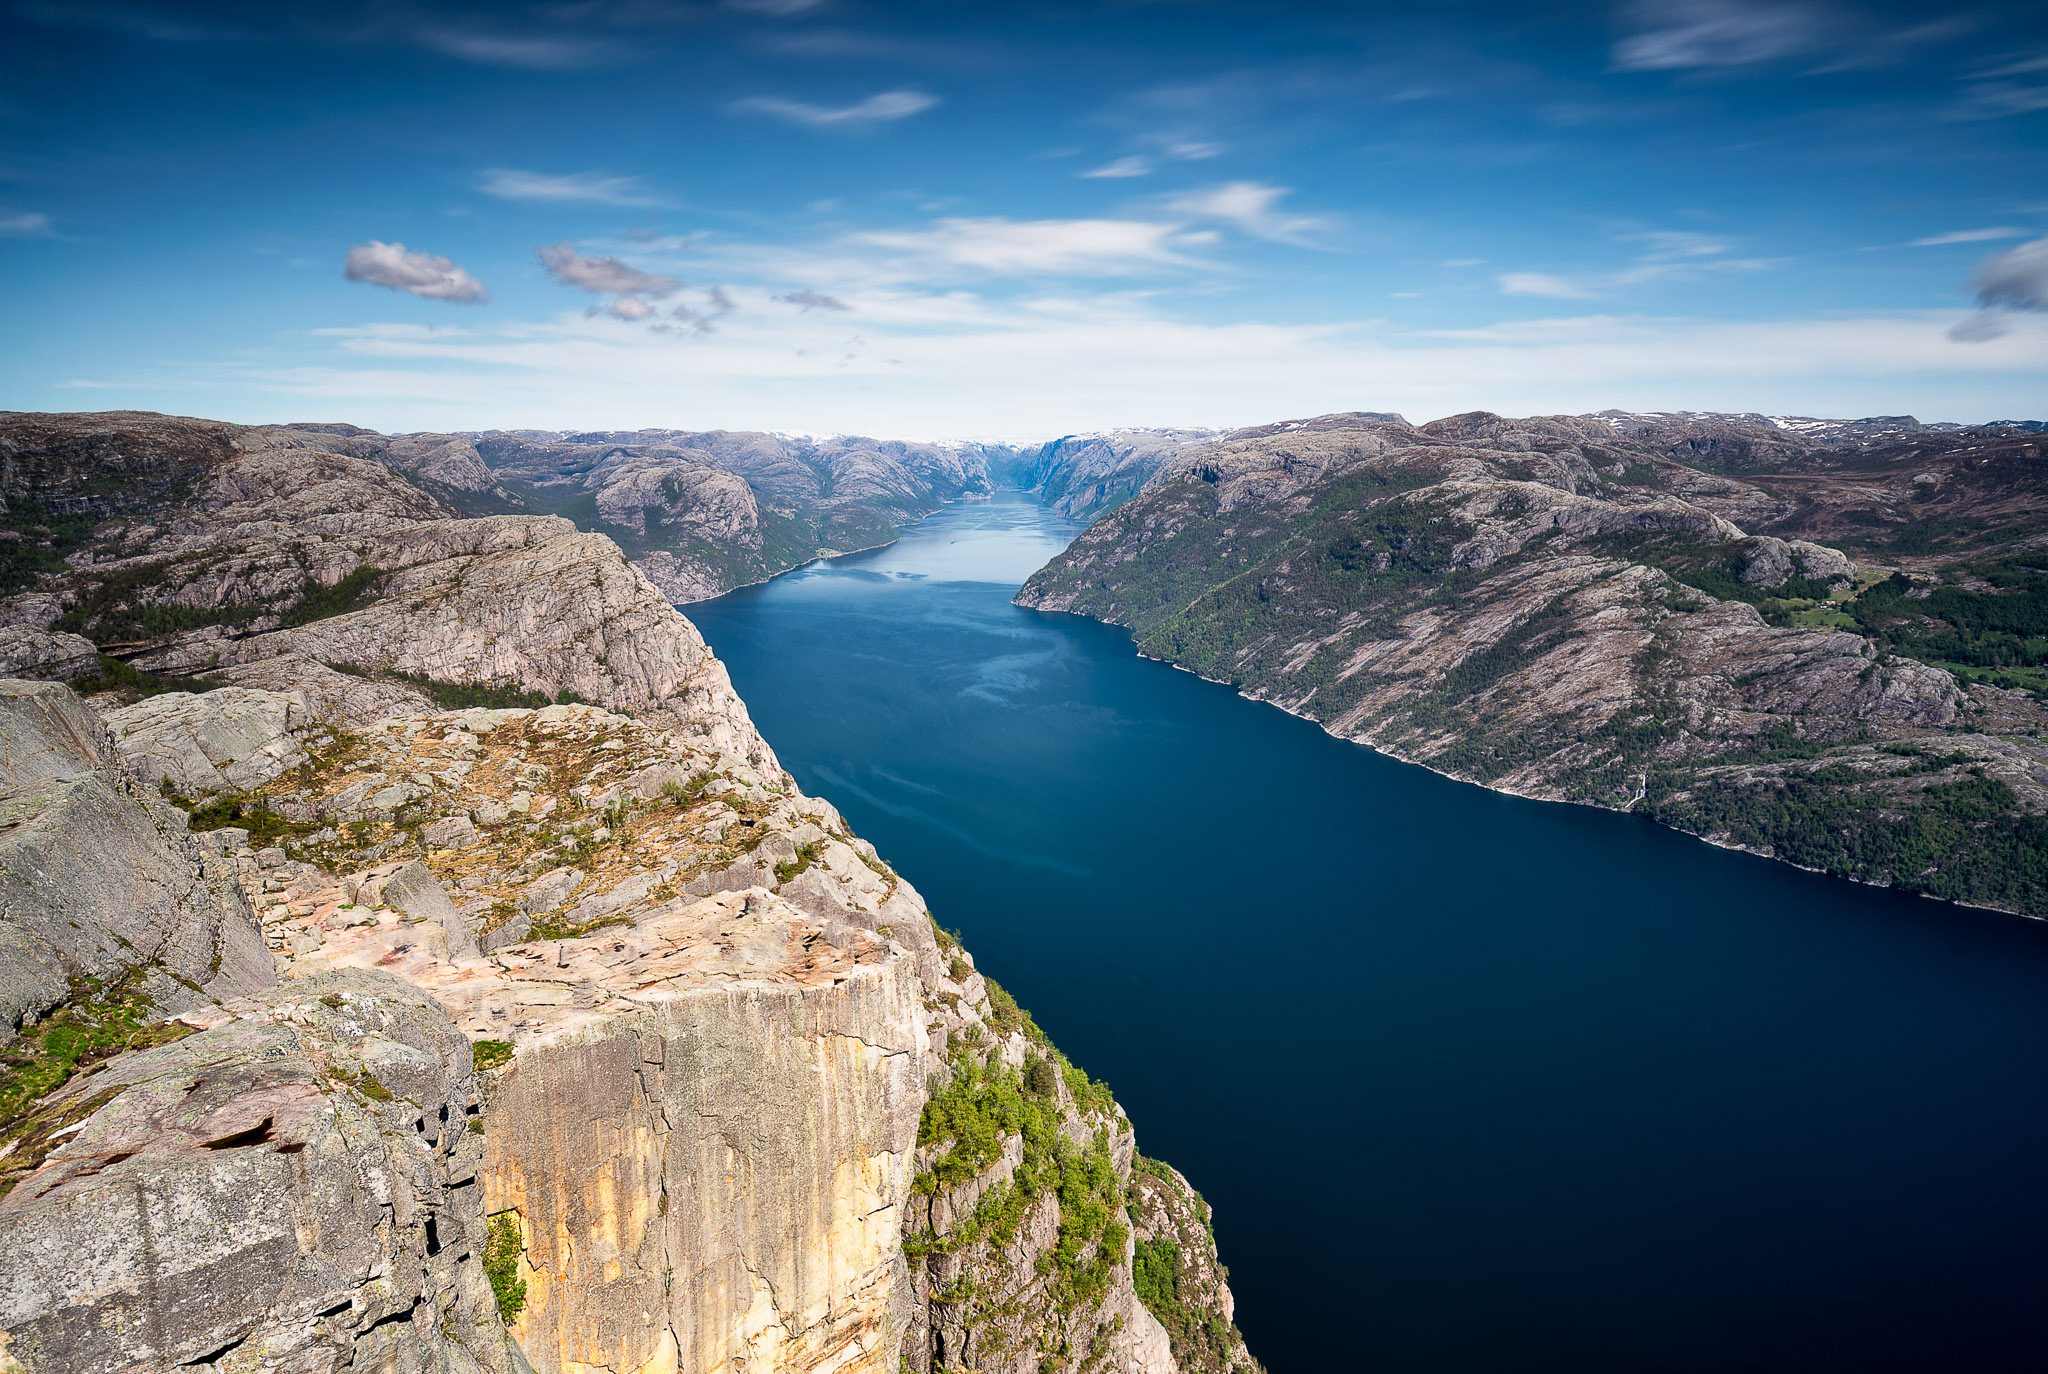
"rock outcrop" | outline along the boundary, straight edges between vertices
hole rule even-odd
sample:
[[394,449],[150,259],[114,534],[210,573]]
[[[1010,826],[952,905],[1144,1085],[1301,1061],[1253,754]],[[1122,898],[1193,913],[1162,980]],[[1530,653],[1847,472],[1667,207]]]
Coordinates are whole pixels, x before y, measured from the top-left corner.
[[185,816],[127,777],[106,728],[68,688],[55,684],[0,679],[0,1042],[68,1002],[106,998],[114,989],[165,1010],[180,1010],[269,985],[272,969],[249,908],[218,855],[185,833]]
[[1,1166],[12,1185],[0,1207],[0,1354],[9,1370],[107,1374],[184,1369],[209,1374],[372,1369],[406,1374],[528,1374],[528,1366],[506,1335],[485,1270],[486,1222],[478,1182],[485,1140],[477,1133],[472,1048],[428,997],[386,974],[350,971],[300,980],[220,1018],[215,1028],[117,1059],[41,1104]]

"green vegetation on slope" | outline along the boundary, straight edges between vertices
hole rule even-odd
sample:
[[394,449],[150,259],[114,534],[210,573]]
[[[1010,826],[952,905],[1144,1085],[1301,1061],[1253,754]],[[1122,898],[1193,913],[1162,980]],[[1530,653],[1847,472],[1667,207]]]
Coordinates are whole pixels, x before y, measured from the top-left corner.
[[192,1033],[192,1027],[165,1021],[143,986],[144,971],[137,967],[113,982],[85,978],[74,982],[67,1002],[36,1025],[29,1026],[0,1048],[0,1139],[11,1139],[11,1131],[29,1109],[80,1071],[126,1050],[166,1043]]
[[489,1220],[483,1258],[484,1271],[493,1293],[500,1316],[507,1322],[514,1321],[523,1310],[527,1299],[527,1286],[518,1273],[524,1251],[523,1239],[517,1217],[512,1211],[496,1213]]

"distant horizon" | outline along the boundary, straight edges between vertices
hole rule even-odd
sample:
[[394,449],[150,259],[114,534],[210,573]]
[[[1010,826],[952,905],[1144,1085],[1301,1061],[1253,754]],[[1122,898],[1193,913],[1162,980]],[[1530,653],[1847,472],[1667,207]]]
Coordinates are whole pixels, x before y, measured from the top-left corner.
[[1516,413],[1478,406],[1419,420],[1389,407],[1361,406],[1279,416],[1237,424],[1176,423],[1072,428],[1006,435],[938,435],[866,429],[796,429],[780,426],[661,423],[645,424],[514,424],[404,427],[385,427],[342,418],[302,416],[289,419],[245,419],[134,407],[56,409],[0,407],[0,414],[68,416],[93,415],[153,415],[168,419],[257,427],[342,425],[392,437],[435,434],[456,435],[526,432],[557,434],[652,431],[678,433],[755,433],[804,440],[855,439],[931,444],[1042,445],[1065,439],[1120,433],[1207,432],[1217,434],[1281,424],[1303,423],[1339,415],[1391,414],[1414,428],[1469,414],[1490,414],[1513,420],[1596,418],[1606,413],[1650,417],[1712,416],[1733,419],[1756,417],[1769,421],[1800,419],[1829,423],[1856,423],[1887,419],[1910,420],[1917,424],[1981,428],[2002,425],[2048,424],[2048,415],[2000,415],[1985,419],[1959,420],[1926,417],[1906,410],[1847,416],[1788,411],[1678,409],[1648,410],[1602,407],[1596,410]]

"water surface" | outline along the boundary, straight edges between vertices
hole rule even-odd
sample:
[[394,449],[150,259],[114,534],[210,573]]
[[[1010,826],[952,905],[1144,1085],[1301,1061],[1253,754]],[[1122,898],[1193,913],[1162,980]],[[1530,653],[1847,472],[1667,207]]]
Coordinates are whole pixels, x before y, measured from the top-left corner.
[[1178,1164],[1210,1198],[1248,1341],[1276,1374],[1330,1371],[1996,1371],[2048,1369],[2048,926],[1896,896],[1715,849],[1632,817],[1505,798],[1396,763],[1171,668],[1136,658],[1122,630],[1011,606],[1013,590],[1078,530],[1027,499],[1011,494],[942,511],[890,548],[836,560],[689,609],[796,779],[835,802],[1077,1062],[1112,1085],[1136,1122],[1141,1148]]

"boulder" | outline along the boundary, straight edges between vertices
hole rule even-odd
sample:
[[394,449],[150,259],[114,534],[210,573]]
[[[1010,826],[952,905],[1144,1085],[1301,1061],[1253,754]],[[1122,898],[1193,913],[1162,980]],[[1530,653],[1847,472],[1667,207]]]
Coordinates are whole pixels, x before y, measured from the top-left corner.
[[105,715],[127,768],[148,787],[168,787],[181,796],[201,799],[217,794],[248,791],[305,762],[308,755],[293,731],[306,720],[305,704],[300,694],[227,687],[202,693],[172,692],[149,697]]

